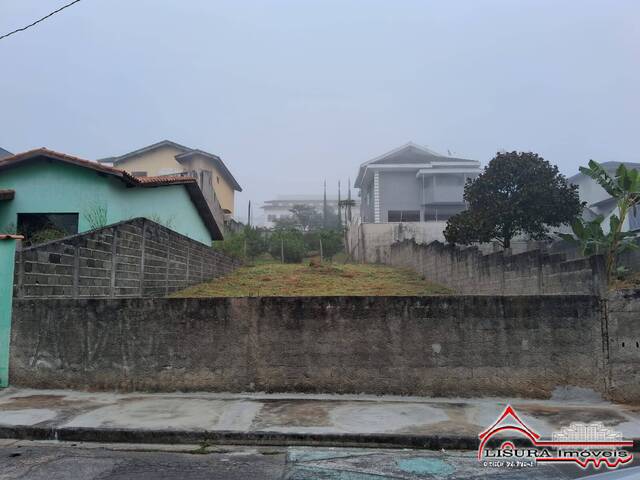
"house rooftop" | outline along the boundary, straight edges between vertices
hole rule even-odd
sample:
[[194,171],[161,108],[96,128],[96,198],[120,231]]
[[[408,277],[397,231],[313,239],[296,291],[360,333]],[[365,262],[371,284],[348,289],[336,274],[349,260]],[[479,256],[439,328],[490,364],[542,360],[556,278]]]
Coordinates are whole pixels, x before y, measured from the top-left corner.
[[12,153],[5,149],[1,147],[0,148],[0,159],[5,158],[9,156],[14,155]]
[[414,168],[419,169],[423,166],[445,166],[448,168],[457,168],[464,167],[479,168],[480,162],[474,160],[443,155],[432,150],[427,147],[416,144],[411,141],[401,146],[361,164],[359,170],[358,175],[354,183],[354,188],[361,188],[364,179],[368,169],[373,169],[385,167],[398,168]]
[[242,191],[241,187],[219,156],[210,153],[199,149],[194,149],[166,139],[124,154],[119,156],[108,157],[98,160],[99,163],[108,163],[116,166],[120,163],[128,159],[160,148],[169,147],[174,148],[182,152],[175,156],[176,161],[180,163],[185,160],[197,155],[199,155],[212,160],[221,173],[229,182],[236,191]]

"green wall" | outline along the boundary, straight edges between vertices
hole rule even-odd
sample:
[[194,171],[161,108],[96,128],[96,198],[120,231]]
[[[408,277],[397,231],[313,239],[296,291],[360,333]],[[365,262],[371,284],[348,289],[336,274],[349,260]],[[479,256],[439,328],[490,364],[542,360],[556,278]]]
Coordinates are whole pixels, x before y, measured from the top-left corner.
[[0,240],[0,387],[8,387],[9,356],[12,310],[13,282],[15,247],[15,240],[11,239]]
[[91,224],[87,218],[92,212],[106,208],[107,224],[138,217],[146,217],[204,244],[211,245],[212,238],[183,185],[164,186],[152,188],[128,187],[117,178],[100,174],[95,171],[72,165],[43,160],[0,172],[0,189],[7,188],[15,190],[15,198],[10,201],[0,201],[0,232],[6,231],[17,224],[17,213],[79,213],[78,232],[91,230]]

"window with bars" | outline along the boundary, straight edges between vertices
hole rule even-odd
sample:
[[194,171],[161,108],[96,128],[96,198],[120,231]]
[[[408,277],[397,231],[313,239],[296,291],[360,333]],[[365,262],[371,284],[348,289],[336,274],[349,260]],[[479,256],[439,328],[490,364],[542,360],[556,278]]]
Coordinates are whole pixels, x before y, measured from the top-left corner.
[[395,210],[397,211],[390,210],[388,213],[388,222],[420,222],[420,211],[416,210]]

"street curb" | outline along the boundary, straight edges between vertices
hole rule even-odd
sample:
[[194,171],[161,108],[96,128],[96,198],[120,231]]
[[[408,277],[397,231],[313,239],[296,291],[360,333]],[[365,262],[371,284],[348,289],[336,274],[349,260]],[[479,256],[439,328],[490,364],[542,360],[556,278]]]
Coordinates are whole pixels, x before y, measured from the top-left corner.
[[287,446],[364,447],[387,448],[408,448],[438,450],[473,450],[478,448],[478,438],[464,436],[453,436],[390,434],[342,434],[288,433],[264,431],[256,432],[216,431],[160,430],[116,429],[68,427],[8,426],[0,426],[0,438],[5,439],[34,440],[53,440],[71,442],[125,443],[158,444],[195,444],[204,443],[226,445]]
[[[52,440],[72,442],[121,443],[157,444],[191,444],[273,446],[313,446],[336,447],[407,448],[433,450],[477,450],[479,443],[478,437],[447,435],[387,434],[327,433],[289,433],[265,431],[249,432],[227,431],[151,430],[112,428],[60,427],[24,426],[0,426],[0,438],[5,439],[32,440]],[[640,439],[635,438],[632,451],[640,451]],[[514,438],[516,444],[522,443],[524,439]]]

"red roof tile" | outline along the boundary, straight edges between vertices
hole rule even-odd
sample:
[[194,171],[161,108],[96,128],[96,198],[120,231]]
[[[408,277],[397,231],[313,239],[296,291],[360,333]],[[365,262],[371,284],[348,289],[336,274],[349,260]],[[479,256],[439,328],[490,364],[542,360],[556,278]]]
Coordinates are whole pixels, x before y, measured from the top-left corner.
[[40,148],[20,153],[0,160],[0,170],[5,169],[30,160],[40,157],[45,157],[55,159],[65,163],[72,164],[119,177],[128,182],[133,183],[134,177],[125,171],[86,160],[73,156],[50,150],[46,148]]
[[151,176],[135,177],[137,181],[144,185],[161,185],[176,184],[193,183],[197,183],[196,179],[192,177],[187,176],[173,175],[166,175],[164,176]]

